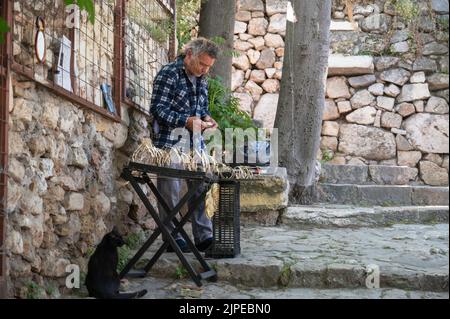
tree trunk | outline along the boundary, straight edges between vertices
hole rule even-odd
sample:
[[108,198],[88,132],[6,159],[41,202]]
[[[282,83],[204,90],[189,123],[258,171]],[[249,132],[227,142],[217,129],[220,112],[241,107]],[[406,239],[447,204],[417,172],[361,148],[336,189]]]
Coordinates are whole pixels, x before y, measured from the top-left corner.
[[331,15],[331,0],[293,0],[293,7],[299,22],[293,23],[288,21],[282,83],[275,124],[279,135],[279,155],[280,165],[287,168],[291,188],[289,196],[291,203],[298,203],[305,204],[311,202],[314,194],[316,157],[319,149],[321,128],[325,97],[325,88],[328,64]]
[[231,89],[232,57],[233,47],[234,47],[233,43],[235,16],[235,1],[227,0],[207,0],[202,2],[200,15],[199,32],[199,36],[211,39],[218,37],[222,38],[224,41],[221,45],[222,50],[215,64],[210,72],[211,76],[216,77],[218,76],[222,78],[225,86]]

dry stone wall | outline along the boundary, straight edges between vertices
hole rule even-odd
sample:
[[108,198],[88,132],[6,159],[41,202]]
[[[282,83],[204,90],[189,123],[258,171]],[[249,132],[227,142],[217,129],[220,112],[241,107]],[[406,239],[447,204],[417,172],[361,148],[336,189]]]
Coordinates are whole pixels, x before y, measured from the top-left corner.
[[[65,284],[67,266],[73,264],[80,267],[81,279],[86,272],[88,258],[105,234],[116,225],[125,237],[130,234],[138,235],[155,228],[155,223],[130,185],[119,176],[141,139],[151,137],[151,131],[147,124],[152,120],[140,112],[121,106],[121,122],[115,122],[52,93],[37,82],[48,83],[50,70],[56,60],[51,39],[59,39],[66,30],[61,14],[55,23],[50,24],[46,30],[48,45],[46,64],[36,64],[32,43],[34,25],[27,22],[34,20],[33,16],[44,11],[45,7],[34,5],[29,1],[16,1],[14,5],[15,25],[13,32],[14,60],[25,66],[37,65],[34,69],[36,82],[15,73],[11,75],[9,115],[9,151],[6,247],[8,257],[7,268],[9,295],[22,298],[55,298],[68,291]],[[105,31],[96,21],[95,25],[87,24],[87,32],[102,37],[102,45],[96,45],[80,36],[76,48],[107,64],[97,68],[92,65],[78,64],[79,77],[89,86],[80,85],[75,93],[102,106],[102,96],[88,89],[99,85],[98,79],[106,80],[107,74],[102,74],[101,70],[112,70],[112,56],[103,51],[112,52],[113,34]],[[111,10],[97,10],[97,19],[113,27]],[[167,62],[167,50],[156,54],[165,56],[161,63]],[[58,6],[53,10],[64,10],[63,2],[58,0]],[[151,202],[155,205],[155,199],[149,195]],[[150,195],[149,189],[144,188],[145,193]],[[100,73],[94,75],[100,68]]]
[[13,75],[13,98],[10,106],[9,161],[7,244],[9,255],[9,268],[11,295],[27,298],[31,281],[43,288],[53,287],[50,294],[41,289],[41,297],[57,297],[59,290],[65,287],[66,266],[70,264],[80,265],[81,272],[85,272],[89,255],[102,238],[116,224],[124,235],[135,234],[154,229],[154,223],[129,184],[120,178],[120,173],[141,139],[150,136],[146,117],[138,112],[129,112],[123,108],[123,123],[115,123],[91,111],[79,107],[26,79]]
[[[448,0],[429,0],[411,1],[414,11],[401,11],[394,0],[375,0],[371,1],[354,1],[351,11],[352,20],[344,1],[333,1],[329,70],[319,159],[335,164],[366,165],[389,165],[408,166],[417,170],[417,176],[412,183],[435,185],[448,185],[449,123],[448,32]],[[273,127],[276,112],[283,66],[287,1],[273,0],[241,0],[235,28],[235,50],[241,54],[233,60],[233,94],[241,100],[241,107],[264,127]]]

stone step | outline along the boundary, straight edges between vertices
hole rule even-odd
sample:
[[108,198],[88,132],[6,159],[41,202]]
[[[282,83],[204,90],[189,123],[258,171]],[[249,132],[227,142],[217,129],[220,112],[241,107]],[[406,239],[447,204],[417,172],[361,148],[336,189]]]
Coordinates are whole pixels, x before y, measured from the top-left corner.
[[207,283],[200,289],[194,286],[191,281],[184,279],[173,279],[148,277],[143,279],[130,279],[124,288],[127,291],[137,291],[145,289],[149,292],[142,299],[174,299],[178,298],[191,299],[296,299],[449,299],[449,292],[429,292],[382,288],[378,289],[319,289],[297,288],[271,288],[267,289],[243,287],[240,285],[233,285],[225,282]]
[[332,20],[330,26],[330,31],[351,31],[358,32],[359,30],[358,25],[357,23],[353,23],[349,21],[338,21]]
[[321,203],[339,204],[365,206],[413,206],[417,205],[422,206],[441,206],[449,204],[449,187],[419,186],[395,185],[366,185],[344,184],[335,184],[319,183],[317,187],[316,202]]
[[345,75],[360,75],[373,74],[375,69],[374,64],[374,60],[372,56],[347,56],[336,54],[332,54],[329,58],[328,76]]
[[360,227],[387,227],[396,224],[426,224],[449,223],[449,206],[413,206],[391,207],[360,207],[340,205],[315,205],[313,206],[290,206],[282,216],[281,220],[282,224],[291,227],[298,229],[321,228],[340,228],[347,227],[351,228]]
[[[448,292],[448,270],[449,232],[448,223],[435,225],[397,225],[387,228],[330,229],[296,230],[284,226],[272,227],[249,227],[241,228],[241,255],[231,259],[210,259],[209,263],[218,273],[219,282],[223,282],[250,287],[269,288],[274,287],[332,289],[345,288],[350,289],[367,288],[366,283],[370,269],[375,269],[374,275],[379,271],[380,287],[410,290]],[[148,276],[164,278],[175,278],[180,269],[181,264],[174,253],[165,253],[156,264]],[[158,244],[146,253],[138,264],[138,268],[143,266],[153,255]],[[190,260],[194,259],[192,254],[185,254]],[[198,262],[193,262],[194,267],[199,268]]]
[[372,165],[367,166],[349,165],[338,165],[324,164],[321,171],[320,182],[331,184],[357,184],[364,185],[368,184],[387,185],[408,185],[414,182],[418,174],[418,169],[404,166],[394,166]]

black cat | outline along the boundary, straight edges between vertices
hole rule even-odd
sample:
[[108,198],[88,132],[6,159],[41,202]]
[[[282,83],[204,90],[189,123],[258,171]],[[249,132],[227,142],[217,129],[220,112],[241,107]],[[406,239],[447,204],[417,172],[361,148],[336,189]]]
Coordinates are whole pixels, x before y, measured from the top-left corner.
[[88,264],[88,271],[85,283],[87,287],[90,297],[105,299],[126,299],[139,298],[143,296],[148,292],[145,289],[137,292],[129,293],[119,293],[120,279],[117,272],[118,258],[117,248],[123,246],[125,243],[123,239],[115,227],[114,227],[112,231],[104,236],[101,242],[97,247],[94,253],[91,257]]

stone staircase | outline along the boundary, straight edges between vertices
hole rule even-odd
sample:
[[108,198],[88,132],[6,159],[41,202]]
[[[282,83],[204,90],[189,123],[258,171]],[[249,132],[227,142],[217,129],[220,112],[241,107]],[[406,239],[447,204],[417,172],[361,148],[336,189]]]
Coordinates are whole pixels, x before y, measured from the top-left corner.
[[[232,259],[210,259],[209,263],[218,271],[219,283],[205,283],[198,298],[299,298],[448,298],[449,262],[448,188],[408,184],[411,175],[408,168],[379,166],[370,167],[325,165],[319,186],[320,194],[317,198],[321,203],[309,206],[289,206],[275,226],[241,225],[241,255]],[[131,287],[160,287],[164,285],[164,296],[174,297],[189,284],[188,278],[183,281],[175,277],[180,264],[175,254],[164,254],[146,279],[131,279]],[[380,289],[367,289],[367,281],[372,267],[379,270]],[[155,252],[150,250],[138,265],[142,266]]]
[[320,203],[339,204],[349,204],[363,206],[370,206],[374,205],[381,206],[443,206],[448,206],[449,202],[449,187],[437,187],[411,184],[417,175],[417,169],[407,167],[374,165],[370,166],[336,165],[324,165],[322,169],[320,180],[318,187],[318,196],[316,201]]
[[[344,295],[352,292],[353,297],[360,298],[360,292],[367,293],[368,265],[377,265],[380,273],[380,287],[377,291],[391,291],[396,290],[428,293],[434,292],[441,297],[448,298],[448,224],[424,225],[405,225],[401,224],[389,227],[375,228],[305,229],[299,230],[294,227],[281,226],[273,227],[250,227],[242,228],[241,241],[242,254],[232,259],[207,260],[219,274],[219,284],[225,284],[234,287],[235,292],[256,289],[272,292],[274,297],[281,291],[299,291],[291,298],[302,298],[312,291],[320,291],[326,295],[332,294],[338,297],[341,290]],[[176,273],[179,272],[180,264],[175,254],[164,254],[154,267],[147,278],[155,278],[172,279],[172,283],[178,283]],[[142,266],[150,259],[154,251],[146,253],[138,266]],[[146,279],[133,279],[134,284],[144,283]],[[198,262],[193,262],[195,267],[199,267]],[[192,255],[188,254],[189,258],[193,260]],[[211,284],[205,283],[206,287]]]

